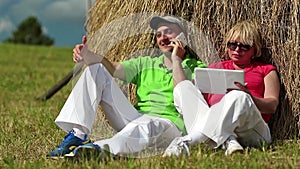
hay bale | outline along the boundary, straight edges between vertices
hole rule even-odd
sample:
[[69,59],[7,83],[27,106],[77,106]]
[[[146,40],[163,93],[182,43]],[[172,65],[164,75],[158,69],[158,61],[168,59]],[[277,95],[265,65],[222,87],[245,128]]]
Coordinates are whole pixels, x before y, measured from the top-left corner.
[[[279,139],[299,137],[300,122],[299,119],[300,114],[299,69],[299,43],[300,35],[299,24],[300,2],[297,0],[275,1],[267,0],[224,0],[220,1],[202,0],[185,1],[179,0],[159,1],[161,0],[145,0],[127,1],[121,0],[109,1],[97,0],[90,11],[90,16],[87,22],[89,34],[91,38],[95,38],[94,42],[105,42],[107,48],[103,48],[103,43],[97,43],[93,47],[97,52],[101,52],[113,61],[119,61],[129,58],[126,56],[134,56],[136,51],[152,48],[155,46],[154,38],[149,27],[146,26],[141,28],[149,32],[142,35],[136,35],[131,36],[129,32],[133,29],[132,25],[136,24],[137,19],[128,20],[112,27],[106,27],[111,23],[128,16],[134,14],[150,12],[147,16],[138,22],[147,25],[149,20],[153,15],[164,14],[175,15],[184,19],[203,34],[210,40],[211,44],[219,53],[223,54],[224,46],[222,46],[223,36],[237,21],[248,19],[256,21],[260,26],[261,31],[265,41],[265,48],[271,52],[271,58],[266,58],[266,60],[274,64],[278,69],[281,83],[280,104],[277,112],[272,118],[270,125],[274,137]],[[212,59],[215,54],[211,49],[202,49],[202,55],[200,59],[207,63],[215,62],[216,58]],[[195,51],[202,45],[198,43],[204,40],[199,36],[188,37]],[[134,102],[134,87],[130,86],[127,90],[130,99]],[[116,35],[121,35],[128,38],[118,41],[121,43],[115,43]],[[101,36],[95,36],[104,26],[108,29],[102,30]],[[106,39],[112,39],[112,42]]]

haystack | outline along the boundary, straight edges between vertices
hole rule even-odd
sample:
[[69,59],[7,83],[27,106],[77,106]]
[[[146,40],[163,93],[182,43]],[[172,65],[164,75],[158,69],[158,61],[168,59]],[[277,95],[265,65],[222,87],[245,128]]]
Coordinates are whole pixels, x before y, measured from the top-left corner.
[[[300,2],[297,0],[275,1],[267,0],[219,0],[215,1],[207,0],[170,0],[166,1],[156,0],[117,0],[111,1],[97,0],[91,9],[87,24],[88,33],[94,49],[104,55],[112,61],[120,61],[137,55],[136,51],[147,51],[147,49],[155,47],[154,37],[148,25],[150,17],[154,15],[165,14],[178,16],[188,22],[191,27],[199,31],[198,34],[205,35],[206,40],[201,36],[189,36],[189,40],[195,51],[201,51],[200,59],[207,63],[214,61],[216,52],[222,54],[224,50],[222,43],[224,34],[238,21],[248,19],[256,21],[259,25],[265,42],[264,46],[266,50],[265,56],[272,56],[264,59],[276,66],[280,75],[281,86],[280,103],[278,110],[272,118],[270,125],[273,137],[279,139],[283,139],[299,137],[300,122],[299,118],[300,114],[299,70],[300,36],[299,24]],[[134,103],[134,86],[124,87],[124,91],[128,93],[129,99]],[[205,49],[199,49],[202,45],[198,42],[209,41],[209,47]],[[132,33],[143,29],[143,34]],[[143,16],[136,20],[136,15]],[[217,50],[211,50],[211,46]],[[148,15],[138,15],[146,13]]]

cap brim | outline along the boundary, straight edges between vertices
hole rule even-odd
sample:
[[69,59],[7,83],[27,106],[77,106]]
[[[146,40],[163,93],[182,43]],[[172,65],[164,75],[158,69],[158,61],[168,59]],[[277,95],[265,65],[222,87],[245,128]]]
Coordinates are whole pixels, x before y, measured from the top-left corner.
[[155,16],[151,19],[150,23],[150,27],[155,30],[157,30],[158,26],[160,23],[165,22],[170,23],[170,22],[166,20],[161,17],[157,16]]

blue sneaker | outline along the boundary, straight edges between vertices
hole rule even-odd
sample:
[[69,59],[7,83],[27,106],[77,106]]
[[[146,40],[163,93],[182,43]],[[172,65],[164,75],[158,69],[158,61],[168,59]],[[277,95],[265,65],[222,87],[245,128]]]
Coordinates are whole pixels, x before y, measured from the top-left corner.
[[57,149],[54,150],[49,153],[48,153],[46,157],[55,159],[62,158],[63,158],[65,154],[67,154],[71,152],[77,147],[81,145],[83,145],[91,142],[91,140],[86,138],[88,137],[87,136],[83,139],[81,139],[75,136],[73,130],[71,130],[64,138],[63,142],[59,145]]
[[102,157],[100,158],[105,158],[101,156],[105,155],[102,152],[102,150],[98,145],[91,143],[86,143],[88,144],[81,145],[77,147],[71,152],[67,154],[64,155],[65,157],[70,158],[89,158],[87,159]]

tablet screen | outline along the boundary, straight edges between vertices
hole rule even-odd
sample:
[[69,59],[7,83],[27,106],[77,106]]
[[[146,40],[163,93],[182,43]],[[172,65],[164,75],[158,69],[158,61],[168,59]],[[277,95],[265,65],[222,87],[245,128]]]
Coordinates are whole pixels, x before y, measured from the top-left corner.
[[234,89],[238,89],[234,84],[234,82],[239,82],[244,85],[244,71],[242,70],[233,70],[223,69],[203,68],[195,68],[195,84],[202,93],[224,94],[228,91],[226,90],[230,88]]

